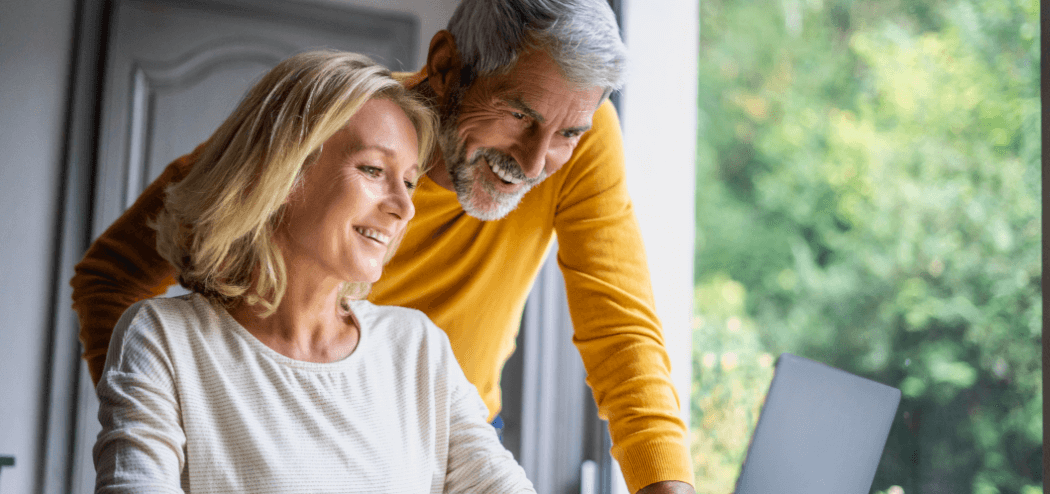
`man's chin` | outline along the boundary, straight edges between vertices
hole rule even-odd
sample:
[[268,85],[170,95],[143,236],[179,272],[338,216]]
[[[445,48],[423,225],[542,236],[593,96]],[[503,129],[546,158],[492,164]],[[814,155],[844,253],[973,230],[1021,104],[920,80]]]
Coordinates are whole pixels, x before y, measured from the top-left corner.
[[[455,172],[448,170],[459,202],[462,208],[469,216],[484,221],[499,220],[506,216],[519,205],[526,192],[532,188],[534,184],[528,183],[521,185],[514,191],[500,191],[498,186],[488,181],[498,179],[488,168],[487,162],[475,163],[470,166],[460,165]],[[446,162],[453,162],[453,160],[446,158]]]
[[471,217],[484,221],[490,221],[502,219],[506,216],[518,206],[524,194],[495,198],[486,193],[479,193],[475,190],[467,193],[457,193],[457,196],[463,210]]
[[514,204],[492,203],[481,205],[474,201],[469,199],[460,201],[461,206],[468,216],[484,221],[492,221],[501,219],[515,209],[519,201],[515,201]]

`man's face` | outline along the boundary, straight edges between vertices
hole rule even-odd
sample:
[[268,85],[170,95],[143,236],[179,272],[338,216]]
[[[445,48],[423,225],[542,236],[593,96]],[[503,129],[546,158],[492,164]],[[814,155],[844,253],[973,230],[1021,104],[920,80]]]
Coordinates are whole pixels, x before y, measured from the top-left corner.
[[463,209],[471,216],[483,220],[495,220],[503,217],[515,208],[528,190],[562,167],[569,159],[582,134],[590,128],[592,117],[603,95],[601,87],[578,88],[563,77],[550,56],[541,51],[532,50],[521,54],[515,68],[507,74],[478,78],[465,90],[454,91],[451,110],[442,116],[439,140],[446,168]]

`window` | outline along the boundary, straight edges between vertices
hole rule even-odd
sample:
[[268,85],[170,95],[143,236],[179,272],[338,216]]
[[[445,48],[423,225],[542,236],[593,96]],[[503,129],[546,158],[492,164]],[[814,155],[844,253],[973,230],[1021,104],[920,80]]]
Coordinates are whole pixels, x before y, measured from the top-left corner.
[[775,0],[701,0],[692,415],[693,447],[699,492],[731,492],[778,355],[788,350],[902,389],[903,398],[872,489],[882,493],[1042,493],[1042,385],[1040,344],[1042,326],[1040,194],[1039,3],[1033,0]]

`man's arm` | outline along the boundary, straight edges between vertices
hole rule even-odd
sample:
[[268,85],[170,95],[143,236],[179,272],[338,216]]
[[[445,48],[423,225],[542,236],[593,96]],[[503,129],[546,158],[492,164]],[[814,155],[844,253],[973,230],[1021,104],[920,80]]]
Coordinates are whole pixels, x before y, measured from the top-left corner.
[[574,341],[581,354],[601,417],[609,420],[614,456],[620,463],[629,491],[676,492],[659,489],[688,486],[693,481],[684,423],[679,417],[680,403],[670,375],[670,364],[654,303],[641,234],[627,190],[622,143],[618,119],[608,101],[594,115],[594,127],[585,135],[564,172],[555,223],[559,247],[558,260],[564,276],[574,328]]
[[165,187],[184,178],[199,154],[202,144],[193,153],[181,157],[169,164],[157,179],[149,185],[132,206],[92,243],[84,257],[75,267],[75,273],[70,282],[73,288],[73,307],[80,321],[80,339],[84,347],[83,357],[87,362],[93,383],[98,384],[104,364],[113,328],[126,309],[139,300],[163,294],[171,285],[175,284],[173,267],[156,252],[156,232],[146,224],[162,209]]

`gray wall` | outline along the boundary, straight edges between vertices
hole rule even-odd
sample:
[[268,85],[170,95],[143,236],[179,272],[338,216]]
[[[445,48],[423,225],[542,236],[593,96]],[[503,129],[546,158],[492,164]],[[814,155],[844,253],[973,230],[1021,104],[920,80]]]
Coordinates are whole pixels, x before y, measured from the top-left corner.
[[54,268],[60,180],[68,82],[72,58],[74,0],[0,0],[0,177],[0,316],[0,455],[15,455],[16,465],[0,470],[0,494],[33,492],[36,463],[44,427],[44,398],[47,363],[52,273]]
[[365,7],[412,14],[419,19],[419,33],[417,37],[420,41],[416,57],[419,66],[412,69],[421,68],[425,61],[431,39],[436,32],[445,28],[455,8],[459,4],[459,0],[311,0],[320,3],[348,4]]

